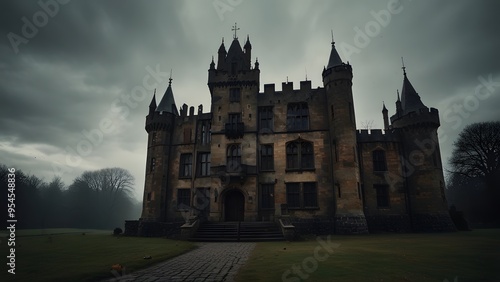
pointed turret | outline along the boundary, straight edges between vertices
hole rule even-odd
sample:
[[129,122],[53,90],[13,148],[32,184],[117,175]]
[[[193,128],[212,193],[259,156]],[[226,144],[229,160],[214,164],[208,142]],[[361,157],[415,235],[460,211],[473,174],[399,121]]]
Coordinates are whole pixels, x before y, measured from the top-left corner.
[[384,129],[386,130],[390,127],[389,126],[388,111],[386,107],[384,101],[383,103],[383,109],[382,109],[384,125]]
[[178,116],[179,115],[175,102],[171,85],[172,79],[173,78],[169,78],[169,84],[166,91],[161,100],[157,108],[156,107],[156,112],[160,112],[161,113],[166,112],[174,114]]
[[249,39],[249,35],[247,35],[247,39],[245,44],[244,46],[246,63],[249,65],[251,65],[251,51],[252,47]]
[[[404,77],[401,97],[401,101],[402,109],[405,114],[414,111],[418,111],[418,110],[423,108],[427,108],[422,102],[420,97],[412,85],[407,77],[406,71],[404,69]],[[405,69],[405,67],[402,68]]]
[[402,106],[400,98],[399,90],[397,90],[397,100],[395,104],[396,104],[396,114],[401,115],[403,114]]
[[218,51],[218,55],[217,70],[221,70],[223,69],[225,65],[225,61],[227,53],[225,47],[224,42],[224,38],[222,38],[222,42],[220,46]]
[[210,64],[210,70],[216,69],[215,68],[214,58],[212,55],[212,60]]
[[332,41],[331,43],[332,47],[328,63],[326,69],[330,69],[331,68],[342,64],[342,61],[335,47],[335,43],[333,39],[333,32],[332,34]]
[[156,110],[157,106],[155,95],[156,95],[156,90],[155,88],[154,94],[150,103],[149,108],[149,114],[151,115]]

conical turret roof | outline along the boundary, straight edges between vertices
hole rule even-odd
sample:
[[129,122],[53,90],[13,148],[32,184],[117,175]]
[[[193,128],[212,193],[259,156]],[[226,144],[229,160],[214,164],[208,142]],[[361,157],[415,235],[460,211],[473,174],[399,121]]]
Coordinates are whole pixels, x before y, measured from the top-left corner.
[[166,91],[163,96],[157,108],[156,109],[157,112],[166,112],[171,113],[179,116],[178,111],[175,102],[173,93],[171,85],[171,81],[172,79],[170,78],[169,84]]
[[335,42],[332,41],[332,47],[328,63],[326,69],[330,69],[331,68],[342,64],[342,61],[335,47]]
[[404,72],[404,77],[401,98],[401,102],[404,113],[406,113],[414,111],[418,111],[418,110],[423,108],[427,108],[422,102],[420,97],[412,85],[407,77],[406,72]]

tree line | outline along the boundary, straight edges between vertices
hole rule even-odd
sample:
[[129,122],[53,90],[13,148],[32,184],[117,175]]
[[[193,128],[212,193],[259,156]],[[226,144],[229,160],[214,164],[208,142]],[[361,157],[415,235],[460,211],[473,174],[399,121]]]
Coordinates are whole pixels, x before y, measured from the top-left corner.
[[[55,176],[50,182],[46,182],[41,178],[16,169],[15,176],[15,216],[18,228],[75,228],[108,229],[123,226],[126,219],[138,219],[143,205],[133,198],[134,177],[126,170],[121,168],[106,168],[94,171],[87,171],[78,177],[67,187],[59,177]],[[0,195],[2,203],[6,210],[2,212],[5,223],[8,218],[7,208],[8,200],[8,167],[0,164],[0,184],[1,188]]]

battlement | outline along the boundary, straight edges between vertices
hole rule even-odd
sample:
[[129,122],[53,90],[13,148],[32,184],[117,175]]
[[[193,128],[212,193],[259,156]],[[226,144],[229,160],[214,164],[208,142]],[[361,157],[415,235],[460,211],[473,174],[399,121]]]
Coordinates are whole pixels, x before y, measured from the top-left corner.
[[360,129],[362,130],[357,130],[357,142],[359,143],[370,142],[398,142],[397,136],[390,131],[386,130],[378,129],[366,130],[368,129]]
[[305,80],[307,81],[300,81],[300,88],[298,89],[293,89],[293,82],[282,82],[282,91],[276,91],[274,83],[270,84],[265,84],[264,87],[264,92],[258,94],[268,94],[283,93],[287,93],[295,91],[308,91],[312,90],[312,84],[310,80]]
[[242,86],[259,86],[259,79],[260,71],[259,69],[243,70],[238,71],[234,73],[223,70],[210,69],[209,72],[208,84],[210,89],[215,86]]
[[440,125],[439,115],[439,111],[434,108],[422,108],[417,111],[413,111],[400,116],[398,113],[390,117],[392,127],[399,128],[411,125],[422,124],[432,124],[436,126]]

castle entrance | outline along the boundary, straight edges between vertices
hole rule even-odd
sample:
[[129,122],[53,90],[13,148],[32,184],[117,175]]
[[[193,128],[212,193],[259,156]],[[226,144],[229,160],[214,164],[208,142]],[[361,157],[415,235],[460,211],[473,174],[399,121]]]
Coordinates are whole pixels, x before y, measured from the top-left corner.
[[245,205],[244,196],[239,190],[235,189],[227,192],[224,198],[224,215],[225,221],[244,221],[244,203]]

